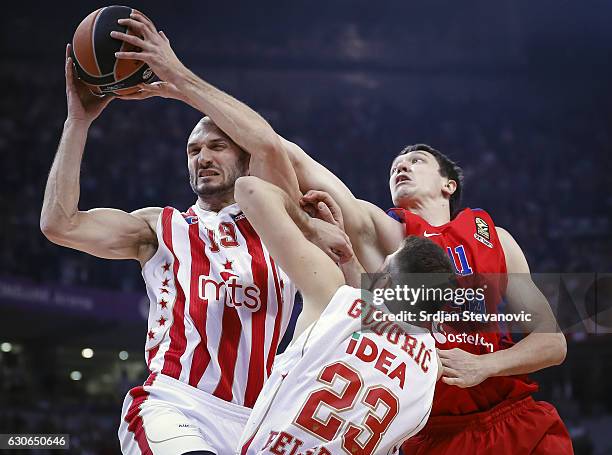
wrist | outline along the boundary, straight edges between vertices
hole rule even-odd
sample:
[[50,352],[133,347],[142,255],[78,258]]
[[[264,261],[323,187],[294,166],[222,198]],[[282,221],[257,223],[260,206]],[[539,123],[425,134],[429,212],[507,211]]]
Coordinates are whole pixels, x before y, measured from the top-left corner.
[[174,71],[171,71],[166,81],[173,84],[180,90],[186,88],[190,81],[192,73],[189,69],[179,62],[179,64]]
[[480,357],[482,361],[482,367],[487,377],[492,377],[500,375],[500,368],[498,360],[494,352],[489,354],[481,355]]
[[64,128],[76,128],[81,129],[88,130],[92,123],[94,119],[90,119],[68,115],[64,123]]
[[302,232],[307,239],[312,242],[316,238],[317,232],[315,225],[313,222],[311,217],[304,212],[303,211],[303,216],[300,217],[299,227]]

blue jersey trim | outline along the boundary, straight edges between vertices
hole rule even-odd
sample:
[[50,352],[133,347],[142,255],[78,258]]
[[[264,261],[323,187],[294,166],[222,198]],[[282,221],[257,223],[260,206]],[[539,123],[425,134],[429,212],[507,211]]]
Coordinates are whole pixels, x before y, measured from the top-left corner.
[[399,222],[401,223],[405,221],[392,209],[390,209],[386,212],[387,214],[387,215]]

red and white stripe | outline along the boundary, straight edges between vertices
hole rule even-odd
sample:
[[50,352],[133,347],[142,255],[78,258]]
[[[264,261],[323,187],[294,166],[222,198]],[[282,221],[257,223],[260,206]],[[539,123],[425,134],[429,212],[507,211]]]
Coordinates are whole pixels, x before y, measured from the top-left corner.
[[[289,322],[295,291],[288,278],[276,265],[254,230],[234,204],[217,213],[203,211],[194,205],[185,215],[170,207],[164,208],[157,227],[159,246],[157,253],[143,268],[143,275],[151,303],[146,348],[146,358],[150,371],[172,377],[225,400],[249,407],[253,406],[265,380],[269,375],[278,344]],[[199,297],[200,276],[222,283],[221,272],[231,272],[242,287],[237,289],[237,302],[244,287],[257,285],[262,306],[253,312],[244,306],[231,306],[224,303],[223,296],[218,300],[207,291],[206,300]],[[219,223],[233,223],[238,246],[224,246],[219,237]],[[222,291],[232,294],[227,282]],[[215,239],[211,240],[207,229],[215,233]],[[231,270],[226,268],[227,261],[231,261]]]
[[142,386],[134,388],[129,392],[131,399],[128,410],[124,417],[124,419],[127,425],[127,430],[135,440],[142,455],[153,455],[151,448],[150,448],[143,424],[143,420],[140,414],[141,408],[144,403],[149,397],[149,392],[144,388],[151,386],[155,380],[156,375],[152,373]]

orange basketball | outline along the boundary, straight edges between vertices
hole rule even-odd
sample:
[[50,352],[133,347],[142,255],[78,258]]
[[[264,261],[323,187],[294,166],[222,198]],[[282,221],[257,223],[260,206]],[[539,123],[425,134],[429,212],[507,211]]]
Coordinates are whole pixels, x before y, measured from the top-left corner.
[[136,85],[143,82],[152,81],[154,74],[147,64],[138,60],[116,59],[115,52],[122,51],[139,51],[136,47],[111,37],[109,32],[116,31],[131,34],[127,27],[118,24],[117,19],[128,18],[134,9],[124,6],[107,6],[99,9],[91,13],[80,23],[75,32],[72,43],[72,56],[79,79],[89,86],[92,92],[99,94],[113,93],[118,94],[127,94],[137,91]]

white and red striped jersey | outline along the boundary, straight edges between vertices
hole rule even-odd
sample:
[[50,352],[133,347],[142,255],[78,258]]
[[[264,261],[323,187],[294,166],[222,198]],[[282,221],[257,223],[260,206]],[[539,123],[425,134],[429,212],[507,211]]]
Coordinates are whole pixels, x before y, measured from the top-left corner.
[[270,375],[277,347],[289,322],[296,290],[285,273],[279,269],[249,222],[236,204],[225,207],[219,213],[202,210],[195,204],[185,214],[172,207],[164,208],[157,224],[158,251],[142,268],[150,304],[147,339],[145,346],[147,363],[151,372],[169,376],[224,400],[248,407],[253,406],[266,378]]
[[341,286],[317,321],[302,333],[283,354],[277,357],[271,377],[266,383],[251,413],[238,447],[238,453],[243,455],[288,454],[330,455],[334,454],[385,455],[398,454],[401,443],[418,432],[425,425],[431,409],[438,370],[435,342],[431,334],[423,329],[384,320],[380,316],[381,310],[371,303],[371,293],[347,286]]

